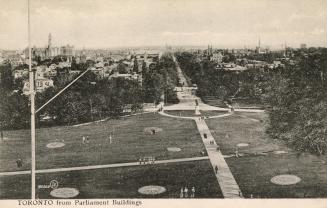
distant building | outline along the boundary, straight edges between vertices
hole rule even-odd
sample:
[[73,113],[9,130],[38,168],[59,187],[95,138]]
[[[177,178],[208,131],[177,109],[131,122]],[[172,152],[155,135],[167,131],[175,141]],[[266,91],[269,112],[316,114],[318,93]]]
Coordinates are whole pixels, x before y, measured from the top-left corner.
[[[53,80],[45,78],[36,78],[35,81],[35,88],[37,92],[43,92],[46,88],[55,86],[53,84]],[[23,88],[23,94],[27,95],[29,92],[29,82],[25,82]]]
[[221,63],[223,59],[223,56],[221,52],[217,52],[219,53],[213,53],[210,59],[212,61],[214,61],[218,63]]
[[[49,34],[48,39],[48,45],[45,47],[39,47],[41,48],[35,47],[35,46],[31,48],[32,56],[32,58],[40,57],[41,61],[42,60],[49,58],[52,58],[56,56],[65,56],[67,57],[69,61],[71,61],[73,56],[74,56],[75,51],[74,50],[74,46],[69,45],[58,47],[56,47],[52,46],[52,38],[51,34]],[[29,56],[29,50],[27,47],[24,51],[25,57],[28,58]]]
[[300,44],[300,46],[301,49],[306,49],[307,47],[308,46],[304,43]]
[[247,67],[242,66],[234,64],[235,63],[221,63],[223,64],[218,64],[216,67],[216,69],[221,69],[227,71],[239,72],[247,70]]
[[26,70],[20,69],[22,70],[15,70],[13,74],[14,74],[14,79],[23,78],[27,78],[29,73],[27,68]]

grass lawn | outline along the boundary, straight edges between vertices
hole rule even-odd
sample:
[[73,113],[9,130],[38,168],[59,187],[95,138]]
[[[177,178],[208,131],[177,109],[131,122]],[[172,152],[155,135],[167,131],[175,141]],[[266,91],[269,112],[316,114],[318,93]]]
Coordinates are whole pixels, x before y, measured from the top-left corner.
[[[198,161],[181,163],[177,163],[154,165],[149,165],[119,168],[103,169],[76,171],[57,173],[37,174],[37,185],[43,185],[48,184],[52,180],[57,180],[59,183],[59,188],[64,187],[69,187],[78,189],[80,193],[76,198],[179,198],[180,188],[186,186],[190,189],[193,185],[196,189],[196,198],[222,198],[222,194],[209,161]],[[4,199],[15,198],[30,198],[30,175],[18,175],[12,176],[0,177],[0,198]],[[137,192],[139,188],[148,185],[158,185],[166,188],[166,192],[155,196],[143,195]],[[37,189],[38,198],[53,198],[50,194],[51,189]]]
[[209,116],[216,116],[226,114],[229,112],[227,111],[218,111],[212,110],[214,111],[200,111],[202,115],[207,117],[207,116],[211,117]]
[[[165,117],[158,114],[148,113],[104,122],[91,124],[77,127],[67,126],[37,129],[36,134],[36,153],[37,169],[41,169],[80,166],[138,161],[138,157],[149,156],[154,156],[158,160],[199,156],[204,147],[199,134],[193,121],[184,120]],[[0,142],[0,171],[9,171],[26,170],[30,168],[30,135],[29,130],[4,131],[5,142]],[[65,146],[61,148],[53,149],[46,148],[47,143],[64,140]],[[163,130],[153,135],[143,130],[148,127],[158,127]],[[15,161],[19,156],[23,159],[24,165],[22,169],[17,169]],[[166,147],[178,147],[183,150],[179,152],[167,152]],[[82,144],[82,136],[89,136],[90,140],[90,144]],[[111,145],[108,140],[111,131],[113,134],[113,142]]]
[[165,110],[164,112],[171,115],[186,117],[190,117],[203,116],[216,116],[228,113],[227,111],[204,111],[200,110],[201,115],[195,115],[195,111],[193,110]]
[[244,112],[235,112],[234,114],[239,116],[243,118],[248,118],[257,120],[264,123],[266,120],[267,122],[268,116],[268,115],[264,113],[260,113]]
[[209,105],[219,107],[226,108],[227,106],[223,101],[222,99],[219,99],[213,96],[204,96],[206,97],[202,97],[203,102]]
[[188,117],[193,117],[198,116],[200,115],[195,115],[195,111],[193,110],[165,110],[164,112],[171,115],[177,116]]
[[[238,158],[234,157],[226,158],[228,164],[245,197],[250,197],[250,193],[256,198],[295,198],[310,197],[314,198],[321,197],[327,197],[327,169],[325,156],[315,156],[308,153],[301,154],[288,148],[286,144],[282,141],[271,139],[264,133],[264,121],[267,116],[263,113],[239,113],[225,118],[211,119],[206,121],[218,144],[220,145],[222,153],[226,155],[233,154],[238,143],[248,143],[250,146],[238,148],[239,153],[245,155]],[[270,182],[271,178],[281,174],[292,174],[302,178],[299,183],[292,185],[276,185]],[[273,154],[278,150],[282,150],[288,152],[285,154]],[[245,117],[262,120],[263,122],[255,122]],[[264,153],[262,156],[260,153]]]
[[249,99],[233,99],[232,107],[233,105],[236,108],[258,108],[263,109],[264,107],[264,105],[259,103],[253,102],[253,100]]

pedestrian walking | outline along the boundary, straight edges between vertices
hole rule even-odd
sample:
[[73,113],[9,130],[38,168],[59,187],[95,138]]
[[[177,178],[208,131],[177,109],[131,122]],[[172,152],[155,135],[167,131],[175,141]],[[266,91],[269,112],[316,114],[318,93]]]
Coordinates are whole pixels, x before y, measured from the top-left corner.
[[195,196],[195,187],[193,186],[191,190],[191,198],[194,198]]
[[184,198],[188,198],[188,188],[186,186],[184,189]]
[[88,136],[87,136],[85,141],[87,145],[88,143],[89,145],[89,141],[90,141]]
[[86,143],[86,139],[84,135],[82,138],[82,143],[85,144]]
[[215,172],[217,175],[218,171],[218,168],[216,164],[215,168]]
[[238,159],[239,156],[239,153],[237,148],[235,151],[235,155]]
[[216,149],[219,153],[220,151],[220,146],[218,144]]
[[112,136],[110,132],[109,139],[109,143],[112,144]]
[[20,168],[22,167],[23,163],[21,158],[20,158],[16,160],[17,167]]
[[140,156],[139,161],[139,165],[143,164],[142,163],[142,158]]
[[184,191],[182,186],[180,193],[180,198],[183,198],[184,196]]

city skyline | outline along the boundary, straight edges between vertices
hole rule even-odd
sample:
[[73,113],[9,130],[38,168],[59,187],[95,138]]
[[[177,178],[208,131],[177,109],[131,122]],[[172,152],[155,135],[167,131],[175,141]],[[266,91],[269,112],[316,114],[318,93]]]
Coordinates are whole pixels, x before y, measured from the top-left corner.
[[[327,22],[327,3],[319,0],[309,2],[305,0],[297,1],[292,0],[282,1],[267,0],[263,1],[254,0],[242,1],[237,0],[231,1],[213,1],[209,0],[204,2],[196,1],[174,1],[170,0],[164,1],[105,1],[101,0],[89,1],[81,1],[71,0],[67,1],[37,0],[31,0],[31,14],[32,44],[41,47],[46,45],[49,32],[53,35],[53,44],[59,46],[69,44],[73,45],[77,48],[104,48],[150,46],[162,46],[166,44],[176,46],[190,45],[195,46],[204,46],[209,44],[220,48],[239,48],[256,46],[260,37],[262,47],[281,48],[283,44],[293,47],[299,47],[301,43],[305,43],[309,46],[327,46],[326,34]],[[0,20],[3,30],[0,35],[0,49],[24,49],[27,45],[27,0],[15,0],[10,2],[0,1],[3,10],[0,11]]]

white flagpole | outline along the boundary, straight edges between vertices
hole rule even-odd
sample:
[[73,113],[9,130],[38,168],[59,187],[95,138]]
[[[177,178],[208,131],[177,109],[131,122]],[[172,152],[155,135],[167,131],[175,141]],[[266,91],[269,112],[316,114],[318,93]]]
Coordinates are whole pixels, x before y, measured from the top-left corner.
[[30,95],[31,116],[31,199],[35,199],[35,188],[36,184],[35,177],[35,165],[36,161],[35,160],[35,102],[34,81],[34,75],[33,73],[31,64],[32,64],[31,41],[30,20],[30,0],[28,0],[28,37],[29,57],[29,75]]

